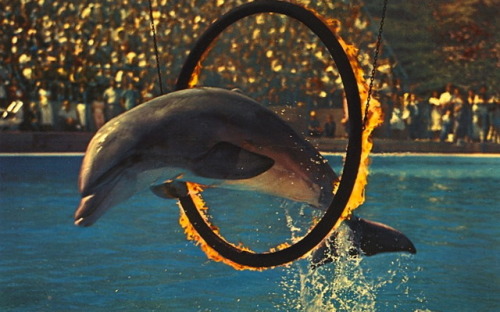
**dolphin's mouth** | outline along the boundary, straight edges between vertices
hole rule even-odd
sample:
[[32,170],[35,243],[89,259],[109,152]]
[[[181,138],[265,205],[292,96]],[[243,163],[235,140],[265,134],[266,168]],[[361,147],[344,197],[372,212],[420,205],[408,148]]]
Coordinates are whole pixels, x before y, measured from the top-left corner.
[[119,195],[113,193],[115,192],[116,186],[122,179],[127,168],[128,168],[127,163],[131,161],[127,160],[123,161],[124,165],[119,164],[114,166],[94,181],[87,181],[79,188],[82,196],[80,204],[75,213],[74,220],[75,225],[80,226],[89,226],[96,222],[109,208],[114,197]]
[[98,219],[97,210],[98,205],[96,205],[95,198],[95,194],[91,194],[82,198],[79,206],[75,213],[74,224],[78,226],[90,226]]

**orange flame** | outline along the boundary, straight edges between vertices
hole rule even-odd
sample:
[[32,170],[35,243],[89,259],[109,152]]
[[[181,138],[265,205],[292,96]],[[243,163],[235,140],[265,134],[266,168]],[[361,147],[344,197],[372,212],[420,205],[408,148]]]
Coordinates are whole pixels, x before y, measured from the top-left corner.
[[[370,106],[367,113],[365,107],[368,96],[368,86],[364,78],[364,73],[357,59],[358,49],[352,45],[348,45],[343,39],[337,36],[338,41],[339,41],[346,53],[356,78],[360,94],[362,115],[367,114],[367,121],[362,136],[362,147],[361,160],[357,178],[350,197],[346,206],[340,218],[332,231],[338,227],[343,220],[351,217],[352,211],[361,205],[365,200],[365,188],[367,184],[368,172],[368,168],[370,163],[369,154],[371,151],[373,144],[371,137],[373,130],[383,122],[383,117],[380,103],[377,99],[372,97],[370,101]],[[205,253],[209,259],[227,264],[238,270],[252,270],[261,271],[268,268],[258,268],[241,265],[223,257],[207,244],[194,228],[185,214],[181,206],[179,222],[183,229],[188,239],[194,241]],[[207,223],[210,224],[207,213],[208,208],[201,196],[202,189],[200,185],[188,182],[187,185],[189,192],[197,208],[201,213]],[[207,49],[197,66],[193,74],[189,83],[190,88],[194,87],[198,82],[200,72],[202,67],[201,62],[207,56],[209,49]],[[287,248],[290,244],[284,243],[270,250],[270,252]],[[334,20],[326,20],[326,24],[332,26],[332,32],[334,32],[333,27],[337,25]],[[249,248],[232,244],[234,246],[245,251],[252,252]],[[218,228],[212,225],[213,230],[218,236],[220,232]],[[306,257],[309,253],[303,256]]]
[[[260,268],[247,266],[236,263],[222,256],[204,241],[204,240],[195,229],[183,211],[182,207],[180,207],[180,215],[179,222],[182,228],[183,228],[188,240],[194,241],[211,260],[224,263],[232,267],[237,270],[250,270],[261,271],[268,268]],[[193,200],[193,202],[207,223],[207,224],[211,224],[208,219],[207,211],[208,209],[201,195],[202,189],[201,185],[190,182],[186,182],[189,194]],[[228,243],[241,250],[254,253],[253,251],[241,244],[237,245],[228,242]],[[289,246],[285,243],[278,246],[270,250],[270,252],[283,249]],[[220,232],[218,227],[211,225],[211,229],[215,232],[214,233],[220,236]]]
[[188,88],[195,88],[198,83],[202,68],[203,68],[202,63],[206,58],[215,45],[217,40],[215,40],[211,42],[209,46],[204,52],[200,58],[195,68],[194,69],[192,74],[188,83]]
[[366,112],[366,104],[368,97],[368,85],[364,77],[364,72],[357,59],[358,49],[352,45],[348,45],[340,36],[338,39],[347,55],[356,78],[360,94],[362,115],[368,114],[364,130],[362,134],[362,147],[361,160],[357,178],[351,195],[342,215],[343,218],[349,218],[353,210],[360,206],[365,200],[365,189],[369,172],[368,168],[370,163],[369,155],[373,146],[371,135],[374,129],[383,123],[383,117],[381,105],[377,98],[372,96],[370,100],[370,105],[368,108],[368,112]]
[[368,99],[369,86],[364,78],[364,72],[357,59],[358,49],[353,45],[347,44],[337,33],[339,29],[340,20],[332,18],[325,18],[315,10],[309,9],[329,27],[331,32],[335,34],[337,39],[346,53],[350,64],[357,81],[357,85],[359,90],[360,95],[362,116],[367,116],[362,135],[362,150],[359,170],[357,178],[352,191],[351,195],[341,216],[334,227],[335,230],[344,219],[348,219],[352,216],[352,211],[365,202],[365,189],[369,172],[368,168],[370,163],[369,155],[373,146],[371,135],[374,129],[383,123],[383,115],[381,105],[377,98],[370,94],[370,105],[366,113],[366,103]]

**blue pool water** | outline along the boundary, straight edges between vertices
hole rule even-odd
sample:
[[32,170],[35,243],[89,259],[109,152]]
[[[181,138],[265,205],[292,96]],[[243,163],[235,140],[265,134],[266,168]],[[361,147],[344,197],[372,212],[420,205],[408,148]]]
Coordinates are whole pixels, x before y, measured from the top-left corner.
[[[417,255],[387,254],[358,259],[345,258],[314,271],[309,269],[307,260],[301,260],[288,267],[259,272],[237,271],[223,264],[212,262],[191,242],[187,241],[178,223],[178,208],[175,202],[160,199],[146,191],[110,211],[90,228],[79,228],[73,225],[73,214],[79,200],[76,184],[81,156],[1,156],[0,161],[0,311],[500,311],[500,288],[499,211],[500,159],[495,157],[423,156],[374,156],[371,168],[366,203],[357,210],[358,215],[390,225],[400,230],[413,240],[418,251]],[[276,199],[248,193],[243,194],[207,193],[206,199],[214,214],[214,220],[229,240],[252,244],[255,249],[262,249],[298,233],[309,226],[310,209],[294,203],[281,203]],[[341,166],[341,157],[328,155],[329,162],[338,170]]]

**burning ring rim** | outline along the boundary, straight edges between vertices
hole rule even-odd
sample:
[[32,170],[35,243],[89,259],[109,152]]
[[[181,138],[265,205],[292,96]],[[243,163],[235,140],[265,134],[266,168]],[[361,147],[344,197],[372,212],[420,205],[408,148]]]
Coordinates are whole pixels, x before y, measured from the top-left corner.
[[316,247],[331,233],[346,207],[356,180],[361,159],[362,145],[362,124],[361,101],[357,81],[347,55],[339,42],[324,20],[320,16],[306,8],[292,3],[271,0],[273,1],[257,1],[241,5],[224,14],[207,29],[197,41],[188,56],[178,77],[176,91],[188,88],[196,68],[203,59],[214,40],[228,27],[237,21],[251,15],[265,13],[277,13],[286,15],[297,20],[309,28],[323,43],[327,48],[338,69],[342,79],[346,96],[350,123],[349,135],[342,175],[338,189],[331,203],[323,216],[311,231],[294,244],[276,251],[261,253],[254,253],[243,250],[229,243],[214,232],[204,219],[196,207],[190,195],[179,198],[183,210],[192,225],[205,242],[221,256],[239,265],[253,269],[262,269],[274,267],[286,264],[303,257]]

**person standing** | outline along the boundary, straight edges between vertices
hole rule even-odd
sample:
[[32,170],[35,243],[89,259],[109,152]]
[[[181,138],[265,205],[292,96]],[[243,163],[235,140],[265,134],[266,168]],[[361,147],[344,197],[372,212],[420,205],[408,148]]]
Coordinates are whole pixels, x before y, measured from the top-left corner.
[[449,138],[449,136],[452,132],[453,123],[452,118],[452,109],[448,107],[444,109],[444,112],[442,118],[442,128],[440,136],[440,141],[443,142],[447,141]]
[[78,86],[78,91],[77,91],[75,96],[76,102],[76,110],[78,118],[78,122],[82,129],[83,130],[88,130],[90,117],[88,113],[89,110],[88,105],[89,101],[88,100],[89,94],[83,83]]
[[327,118],[327,121],[324,126],[324,135],[327,137],[333,138],[335,137],[336,129],[336,124],[332,115],[330,113]]
[[407,103],[406,108],[408,112],[408,117],[404,120],[406,121],[410,139],[415,140],[421,137],[418,132],[419,126],[419,119],[420,113],[416,96],[413,92],[407,95]]
[[93,100],[92,105],[92,115],[96,130],[98,130],[104,125],[106,121],[105,112],[105,107],[106,107],[105,103],[101,94],[98,94],[96,98]]
[[139,93],[136,89],[134,85],[133,81],[128,81],[125,89],[122,94],[121,101],[122,106],[125,111],[127,111],[138,105],[140,95]]
[[431,96],[428,101],[428,102],[431,107],[431,111],[430,115],[431,123],[430,129],[432,133],[432,139],[434,140],[438,140],[439,138],[440,133],[442,129],[442,116],[440,104],[440,100],[437,91],[433,91]]
[[63,131],[75,131],[79,129],[78,117],[76,111],[72,106],[69,100],[64,100],[58,114],[59,125],[59,129]]
[[406,126],[404,121],[403,120],[402,104],[400,101],[396,101],[392,111],[391,119],[390,120],[391,138],[400,140],[405,138],[405,128]]
[[103,96],[106,106],[105,112],[106,122],[113,118],[117,116],[123,112],[120,101],[121,97],[120,90],[116,86],[115,80],[111,80],[108,88],[104,91]]
[[471,88],[467,91],[467,96],[465,100],[467,114],[466,118],[467,128],[468,130],[467,137],[469,141],[478,141],[479,139],[479,130],[474,122],[473,111],[475,97],[475,93],[473,89]]
[[473,112],[476,116],[479,129],[479,138],[480,142],[485,142],[487,137],[489,126],[490,126],[488,112],[489,114],[489,97],[487,93],[487,86],[482,86],[479,91],[475,98],[474,103]]
[[319,137],[323,134],[323,130],[320,125],[319,121],[317,119],[316,113],[314,110],[310,112],[310,118],[308,124],[308,135],[312,137]]
[[448,108],[450,108],[452,96],[452,86],[449,82],[445,87],[445,91],[442,93],[441,94],[439,98],[439,103],[443,114]]
[[38,131],[40,130],[39,126],[40,114],[36,101],[35,103],[34,101],[29,103],[29,106],[25,109],[24,114],[23,122],[20,124],[19,129],[23,131]]
[[445,91],[440,95],[439,102],[441,110],[442,116],[441,118],[442,126],[440,137],[440,141],[446,141],[448,138],[448,134],[452,133],[453,127],[453,110],[451,101],[452,99],[452,86],[449,82],[445,87]]
[[38,96],[40,108],[40,127],[42,131],[48,131],[53,130],[54,121],[53,118],[53,113],[52,106],[50,101],[51,93],[47,86],[45,80],[41,85],[40,89],[38,91]]
[[452,101],[453,109],[454,124],[453,128],[454,140],[458,145],[462,145],[464,142],[468,131],[466,122],[467,114],[467,109],[466,105],[467,105],[463,99],[460,89],[456,88],[453,91]]

